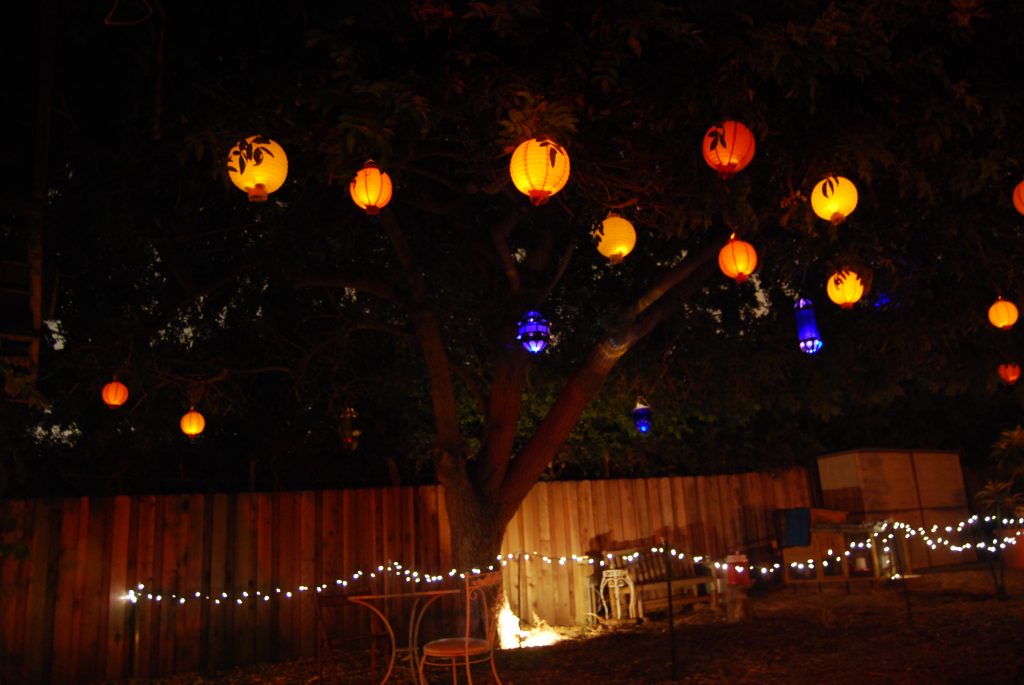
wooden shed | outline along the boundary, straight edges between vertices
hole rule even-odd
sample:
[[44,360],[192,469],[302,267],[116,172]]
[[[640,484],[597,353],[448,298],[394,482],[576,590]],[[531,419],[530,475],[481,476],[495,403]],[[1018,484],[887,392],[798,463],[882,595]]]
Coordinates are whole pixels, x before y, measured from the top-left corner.
[[[819,456],[818,467],[824,505],[829,508],[849,511],[851,521],[869,521],[891,518],[924,527],[954,525],[970,516],[959,453],[947,451],[879,449],[861,449]],[[933,551],[917,538],[910,543],[911,560],[915,568],[946,565],[976,560],[973,553],[956,553],[942,547]]]

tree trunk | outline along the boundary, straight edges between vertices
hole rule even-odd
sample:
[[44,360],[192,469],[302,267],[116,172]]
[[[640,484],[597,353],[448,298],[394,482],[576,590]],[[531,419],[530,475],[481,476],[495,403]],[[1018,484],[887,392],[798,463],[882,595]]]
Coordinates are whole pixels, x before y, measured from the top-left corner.
[[504,533],[509,520],[499,517],[497,502],[482,502],[473,491],[445,486],[445,501],[450,525],[453,568],[460,570],[479,568],[485,568],[496,563]]

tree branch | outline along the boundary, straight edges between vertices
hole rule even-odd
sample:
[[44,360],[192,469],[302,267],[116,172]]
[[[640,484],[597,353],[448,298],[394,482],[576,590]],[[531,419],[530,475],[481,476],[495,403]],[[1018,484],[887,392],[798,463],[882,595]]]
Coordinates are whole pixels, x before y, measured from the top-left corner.
[[293,286],[300,289],[320,287],[331,288],[350,288],[396,304],[405,305],[406,301],[396,289],[383,282],[363,277],[340,274],[326,274],[322,275],[311,275],[300,278],[293,282]]

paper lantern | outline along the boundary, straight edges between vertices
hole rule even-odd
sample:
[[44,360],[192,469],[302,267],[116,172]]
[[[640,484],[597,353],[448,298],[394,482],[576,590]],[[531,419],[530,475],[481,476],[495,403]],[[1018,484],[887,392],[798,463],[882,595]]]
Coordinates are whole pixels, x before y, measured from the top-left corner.
[[121,406],[126,402],[129,396],[129,392],[126,386],[118,381],[115,380],[103,386],[101,393],[102,399],[109,407],[114,408]]
[[538,354],[546,347],[550,339],[550,328],[549,323],[540,313],[530,310],[518,323],[518,332],[516,338],[529,353]]
[[230,179],[238,188],[247,192],[250,202],[259,202],[266,201],[268,194],[278,190],[287,178],[288,162],[283,148],[276,142],[261,135],[256,135],[237,142],[228,155],[227,168]]
[[755,269],[757,265],[757,254],[751,244],[735,238],[735,234],[732,234],[727,244],[720,250],[718,260],[720,268],[725,275],[733,279],[738,283],[744,282]]
[[570,172],[570,161],[565,149],[549,138],[540,137],[528,140],[520,144],[513,153],[510,164],[510,172],[513,182],[519,191],[527,195],[535,206],[545,203],[550,196],[558,192],[566,185]]
[[594,236],[599,239],[598,251],[613,264],[617,264],[634,249],[636,241],[636,232],[631,222],[611,212],[602,223],[602,227],[594,232]]
[[388,204],[392,196],[392,184],[388,174],[381,172],[373,160],[368,160],[350,183],[350,194],[353,201],[370,216],[378,214],[381,208]]
[[1013,192],[1012,199],[1014,207],[1019,213],[1024,214],[1024,180],[1015,187]]
[[1009,330],[1016,322],[1018,318],[1018,309],[1014,303],[1004,299],[1000,296],[990,307],[988,313],[989,320],[994,326],[1003,330]]
[[1019,378],[1021,373],[1021,367],[1015,363],[1006,363],[998,365],[998,373],[1001,379],[1008,385],[1014,385]]
[[830,299],[844,309],[850,309],[862,296],[864,292],[864,286],[859,276],[850,269],[835,273],[828,279],[827,292]]
[[180,423],[181,431],[191,439],[202,433],[205,427],[205,420],[203,416],[192,407],[181,419]]
[[829,176],[818,183],[814,188],[811,195],[811,206],[817,216],[836,225],[840,224],[853,212],[857,205],[858,197],[856,186],[847,178],[840,176]]
[[812,301],[802,297],[797,299],[795,306],[795,314],[799,346],[802,351],[808,354],[815,354],[824,346],[817,327]]
[[753,134],[744,124],[736,121],[726,121],[710,128],[705,135],[702,146],[703,156],[708,165],[717,172],[724,181],[747,166],[753,158],[756,146]]
[[645,401],[643,397],[638,397],[635,408],[631,412],[631,417],[636,428],[641,434],[647,434],[650,430],[652,426],[652,409]]

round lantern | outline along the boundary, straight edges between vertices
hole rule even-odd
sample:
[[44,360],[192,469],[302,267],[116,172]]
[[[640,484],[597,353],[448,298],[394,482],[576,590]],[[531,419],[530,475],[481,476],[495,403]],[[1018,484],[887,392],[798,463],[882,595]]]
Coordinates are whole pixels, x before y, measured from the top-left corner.
[[510,172],[512,180],[519,191],[527,195],[535,206],[545,203],[549,197],[562,189],[567,182],[570,172],[570,161],[565,149],[549,138],[539,137],[522,142],[514,151],[510,163]]
[[817,326],[812,301],[802,297],[797,299],[795,306],[795,314],[799,346],[801,350],[807,354],[814,354],[824,347]]
[[827,292],[830,299],[844,309],[850,309],[862,296],[864,292],[864,286],[859,276],[850,269],[835,273],[828,279]]
[[227,168],[230,179],[238,188],[247,192],[250,202],[259,202],[266,201],[268,195],[281,187],[287,177],[288,163],[284,150],[278,143],[261,135],[256,135],[243,140],[239,140],[229,153],[227,161]]
[[546,347],[550,339],[550,324],[539,312],[530,310],[518,323],[518,330],[516,338],[529,353],[538,354]]
[[734,121],[726,121],[710,128],[705,135],[702,146],[703,156],[708,165],[717,172],[724,181],[747,166],[753,158],[756,146],[753,134],[744,124]]
[[1019,378],[1021,373],[1021,367],[1015,363],[1006,363],[998,365],[998,373],[1001,379],[1008,385],[1014,385]]
[[641,434],[647,434],[650,430],[652,426],[652,410],[642,397],[638,397],[635,408],[631,412],[631,417],[636,428]]
[[989,321],[996,327],[1005,330],[1009,330],[1016,322],[1018,318],[1018,309],[1014,303],[999,297],[996,302],[991,305],[988,312]]
[[599,239],[597,250],[613,264],[619,264],[633,249],[636,242],[636,232],[631,222],[611,212],[608,217],[602,222],[602,227],[594,232],[594,236]]
[[1024,214],[1024,180],[1014,188],[1012,198],[1014,207],[1019,213]]
[[828,176],[815,186],[811,195],[811,206],[817,216],[836,225],[842,223],[856,208],[858,200],[857,190],[853,182],[843,176]]
[[204,431],[205,425],[205,420],[203,416],[192,407],[181,419],[180,424],[182,432],[190,438],[194,438]]
[[119,381],[115,380],[103,386],[101,393],[102,399],[109,407],[114,408],[121,406],[127,401],[129,394],[127,387]]
[[388,204],[392,196],[392,184],[388,174],[381,172],[373,160],[368,160],[350,183],[350,194],[355,204],[365,211],[367,215],[373,216],[379,213],[380,209]]
[[720,268],[725,275],[733,279],[738,283],[744,282],[755,269],[757,265],[757,254],[751,244],[735,238],[735,234],[731,234],[729,242],[720,250],[718,260]]

